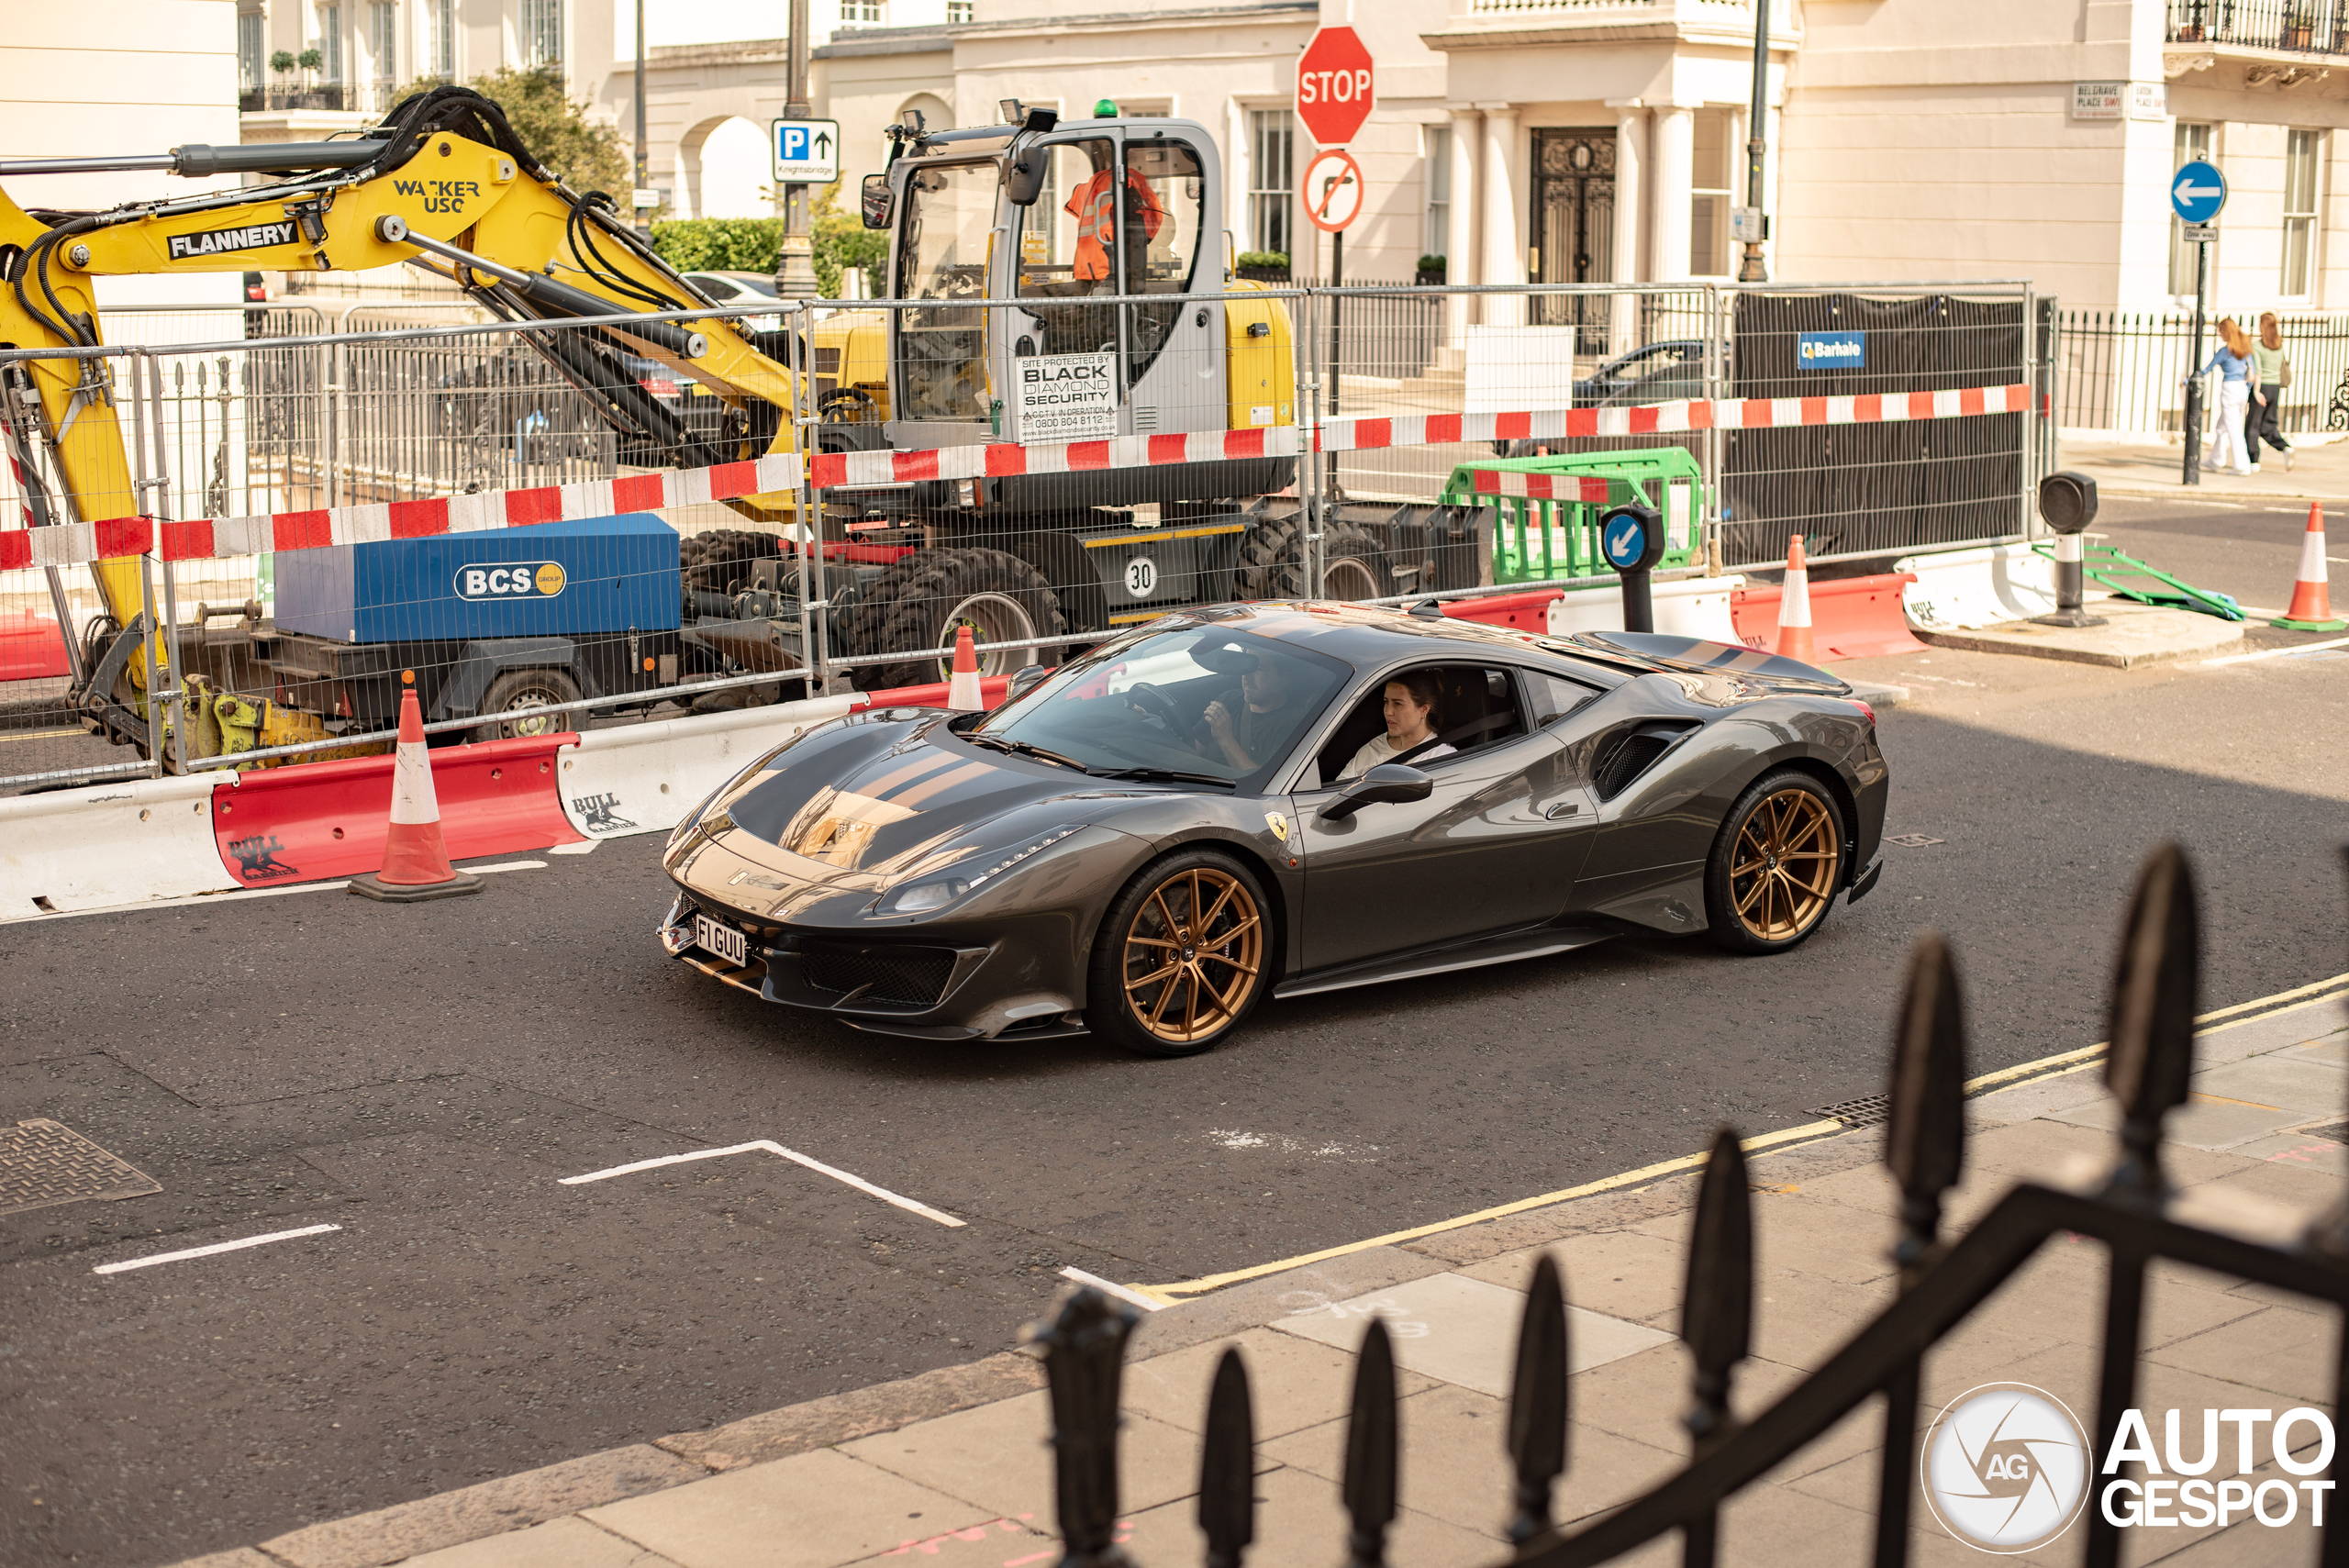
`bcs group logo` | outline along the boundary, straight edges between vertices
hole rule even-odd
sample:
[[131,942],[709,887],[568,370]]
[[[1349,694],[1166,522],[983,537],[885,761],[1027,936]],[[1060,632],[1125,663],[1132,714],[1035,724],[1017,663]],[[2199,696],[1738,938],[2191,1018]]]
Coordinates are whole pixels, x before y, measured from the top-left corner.
[[549,598],[560,595],[567,583],[563,567],[555,562],[473,565],[463,566],[455,574],[455,588],[461,600],[474,601],[524,597]]
[[2086,1431],[2067,1407],[2047,1392],[2027,1385],[1998,1382],[1969,1390],[1944,1408],[1927,1435],[1920,1460],[1923,1491],[1937,1518],[1957,1539],[1989,1553],[2010,1554],[2030,1551],[2058,1538],[2076,1521],[2087,1500],[2092,1475]]

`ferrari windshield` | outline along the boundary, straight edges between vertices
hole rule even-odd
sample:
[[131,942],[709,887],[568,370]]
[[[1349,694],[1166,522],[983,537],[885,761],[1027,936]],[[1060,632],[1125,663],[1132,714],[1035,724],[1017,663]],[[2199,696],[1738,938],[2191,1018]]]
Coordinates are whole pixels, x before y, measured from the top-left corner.
[[1253,635],[1210,627],[1174,629],[1111,642],[1057,673],[965,732],[974,739],[1050,754],[1098,774],[1145,779],[1159,773],[1250,789],[1286,758],[1352,673],[1347,664]]

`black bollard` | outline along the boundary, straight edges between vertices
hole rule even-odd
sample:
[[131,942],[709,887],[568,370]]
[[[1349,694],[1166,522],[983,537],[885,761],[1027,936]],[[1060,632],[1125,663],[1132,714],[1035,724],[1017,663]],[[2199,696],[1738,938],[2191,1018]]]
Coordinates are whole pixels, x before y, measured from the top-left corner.
[[1599,519],[1601,555],[1616,569],[1621,581],[1624,629],[1632,632],[1653,632],[1654,628],[1650,572],[1664,551],[1666,540],[1661,515],[1655,508],[1636,502],[1610,507]]
[[2084,550],[2082,535],[2098,511],[2098,490],[2093,477],[2068,470],[2046,475],[2038,488],[2038,506],[2043,519],[2054,533],[2057,610],[2053,614],[2033,618],[2034,623],[2070,628],[2087,628],[2106,624],[2105,617],[2088,616],[2084,609]]

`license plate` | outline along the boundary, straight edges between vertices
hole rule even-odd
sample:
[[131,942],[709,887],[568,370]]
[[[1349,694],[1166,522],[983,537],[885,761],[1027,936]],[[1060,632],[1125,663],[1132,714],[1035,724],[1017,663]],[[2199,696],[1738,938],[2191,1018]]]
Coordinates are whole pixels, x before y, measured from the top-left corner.
[[738,966],[747,966],[748,957],[747,939],[744,933],[713,920],[707,916],[696,915],[696,942],[706,951]]

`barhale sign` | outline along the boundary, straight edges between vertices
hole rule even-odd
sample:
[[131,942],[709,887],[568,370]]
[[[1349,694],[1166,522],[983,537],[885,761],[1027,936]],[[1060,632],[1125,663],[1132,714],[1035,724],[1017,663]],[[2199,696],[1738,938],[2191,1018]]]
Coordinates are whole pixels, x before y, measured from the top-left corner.
[[1798,369],[1807,372],[1864,369],[1865,365],[1865,331],[1799,332],[1797,339]]
[[1099,351],[1019,358],[1013,361],[1017,384],[1018,439],[1024,442],[1056,442],[1108,439],[1115,436],[1118,384],[1114,352]]

